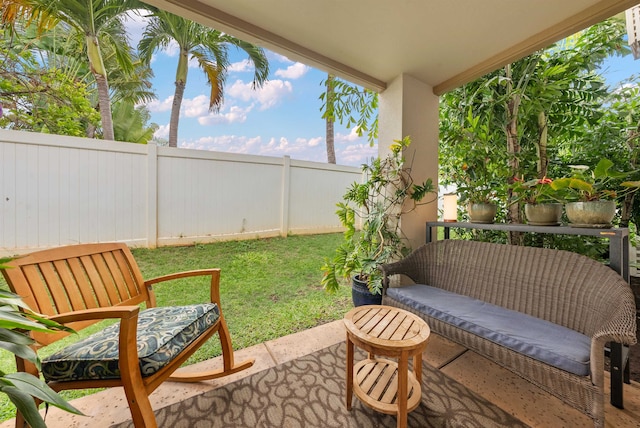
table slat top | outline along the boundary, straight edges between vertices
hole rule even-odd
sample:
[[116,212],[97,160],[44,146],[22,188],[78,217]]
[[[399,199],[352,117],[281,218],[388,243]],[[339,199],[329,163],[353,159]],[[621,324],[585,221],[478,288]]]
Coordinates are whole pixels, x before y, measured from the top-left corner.
[[393,349],[411,349],[423,345],[430,335],[430,330],[425,321],[413,314],[398,308],[379,305],[369,305],[354,308],[345,315],[345,326],[349,332],[363,341],[379,347]]

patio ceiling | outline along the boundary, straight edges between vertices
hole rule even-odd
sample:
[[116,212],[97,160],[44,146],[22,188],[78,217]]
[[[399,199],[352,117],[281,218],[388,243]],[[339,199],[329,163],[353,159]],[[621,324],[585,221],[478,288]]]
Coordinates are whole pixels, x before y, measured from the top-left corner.
[[435,94],[439,95],[589,26],[634,6],[639,0],[456,0],[150,0],[144,0],[149,3],[285,55],[291,59],[334,73],[348,80],[378,91],[384,90],[388,82],[404,73],[432,86]]

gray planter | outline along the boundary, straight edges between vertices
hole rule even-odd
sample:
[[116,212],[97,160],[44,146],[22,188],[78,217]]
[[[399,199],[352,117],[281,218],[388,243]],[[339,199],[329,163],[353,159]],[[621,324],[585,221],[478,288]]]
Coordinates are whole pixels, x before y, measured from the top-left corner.
[[550,226],[559,225],[561,220],[563,204],[559,203],[542,203],[540,204],[525,204],[525,214],[528,224],[540,226],[543,225]]
[[484,223],[489,224],[494,222],[497,211],[497,206],[492,203],[469,203],[467,211],[470,219],[470,222],[475,223]]
[[589,201],[587,202],[570,202],[565,205],[566,213],[571,225],[575,227],[606,227],[610,226],[616,211],[616,205],[615,201]]

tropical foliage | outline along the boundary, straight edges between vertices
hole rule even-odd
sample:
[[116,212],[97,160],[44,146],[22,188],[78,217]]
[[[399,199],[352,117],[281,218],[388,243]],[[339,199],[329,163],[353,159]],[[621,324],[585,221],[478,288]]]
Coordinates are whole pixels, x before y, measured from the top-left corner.
[[588,166],[580,165],[572,166],[573,173],[568,177],[563,178],[556,180],[552,183],[552,187],[556,189],[565,189],[569,190],[567,200],[581,201],[614,200],[629,193],[635,192],[640,185],[640,182],[625,181],[619,182],[631,174],[627,172],[617,171],[611,168],[615,165],[611,160],[603,158],[598,163],[594,169],[590,170]]
[[540,179],[525,180],[524,178],[514,178],[514,183],[512,188],[517,197],[517,201],[521,201],[527,204],[561,203],[565,201],[564,195],[560,188],[554,185],[554,180],[548,177],[544,177]]
[[[4,39],[0,42],[0,73],[7,77],[0,91],[0,103],[4,108],[0,124],[3,128],[29,130],[67,135],[108,138],[108,130],[103,125],[106,119],[104,109],[100,106],[102,89],[89,61],[86,34],[70,23],[72,16],[59,17],[64,5],[58,3],[56,11],[35,1],[25,0],[3,2]],[[137,104],[152,100],[155,96],[150,86],[151,69],[138,61],[137,56],[129,46],[122,22],[123,11],[110,20],[103,31],[98,31],[98,42],[107,79],[110,109],[116,104],[128,103],[131,110]],[[145,122],[135,124],[137,128],[155,129],[154,125],[147,125],[148,115]],[[121,131],[110,138],[126,141],[126,136]],[[136,115],[134,119],[141,120],[145,115]],[[113,122],[111,111],[107,122]],[[67,7],[75,7],[69,1]],[[90,10],[88,1],[85,9]],[[108,14],[104,10],[101,16]]]
[[[228,52],[232,47],[244,51],[255,69],[253,84],[255,89],[266,82],[269,71],[268,61],[263,49],[225,34],[133,0],[62,0],[53,2],[41,0],[4,0],[1,5],[3,38],[0,44],[0,109],[0,127],[143,143],[150,141],[158,125],[148,123],[151,115],[139,107],[156,98],[151,86],[152,71],[150,67],[151,56],[156,50],[166,48],[175,41],[180,50],[176,74],[176,87],[171,114],[169,146],[177,146],[179,116],[190,61],[195,61],[206,76],[211,87],[210,107],[214,112],[222,106],[225,78],[229,65]],[[131,15],[147,14],[150,19],[139,46],[140,54],[130,46],[124,23]]]
[[[24,332],[33,331],[38,331],[42,332],[58,330],[72,331],[67,328],[40,316],[30,310],[18,296],[5,290],[0,290],[0,348],[24,359],[40,368],[40,362],[36,354],[31,347],[35,342]],[[44,421],[37,408],[34,398],[55,406],[72,413],[81,414],[80,412],[64,400],[40,379],[28,373],[23,372],[15,373],[8,373],[0,372],[0,392],[6,394],[32,428],[46,428]],[[9,268],[5,265],[11,260],[7,258],[0,258],[0,269]]]
[[114,139],[109,86],[107,69],[105,65],[105,53],[112,54],[120,69],[129,74],[133,73],[134,69],[130,47],[126,39],[126,34],[122,20],[123,14],[141,5],[137,0],[60,0],[56,1],[40,0],[13,0],[8,3],[16,9],[14,14],[3,13],[4,22],[15,26],[18,17],[22,16],[29,22],[34,22],[40,32],[62,24],[73,38],[83,38],[84,55],[87,61],[97,89],[99,110],[103,137],[110,140]]
[[[402,215],[412,211],[420,204],[435,202],[436,190],[431,178],[422,183],[415,183],[411,175],[411,165],[405,165],[403,150],[411,144],[408,136],[401,140],[396,140],[391,146],[391,153],[384,158],[374,158],[371,163],[362,165],[363,174],[368,178],[362,183],[353,183],[343,197],[344,201],[337,204],[338,208],[336,213],[345,229],[343,242],[337,247],[333,259],[326,259],[322,269],[324,273],[322,284],[328,292],[338,291],[340,278],[350,278],[352,274],[367,282],[370,291],[374,294],[380,294],[382,289],[382,277],[378,267],[407,255],[410,250],[400,228],[400,219]],[[359,218],[363,222],[360,232],[356,231]],[[425,201],[428,195],[434,196]]]
[[362,136],[366,133],[368,142],[373,145],[377,139],[378,135],[378,93],[355,85],[329,74],[326,80],[321,83],[327,88],[319,97],[322,103],[321,110],[322,118],[334,122],[338,122],[348,128],[355,126],[358,136]]
[[521,222],[521,203],[527,198],[516,193],[523,187],[516,182],[526,176],[530,180],[565,176],[571,164],[585,164],[592,170],[603,156],[611,159],[620,171],[636,171],[638,114],[630,108],[638,93],[626,90],[621,95],[606,86],[603,77],[597,73],[599,66],[607,56],[629,53],[622,36],[626,33],[623,21],[614,18],[589,28],[562,43],[533,54],[444,95],[441,102],[440,127],[440,184],[455,185],[463,192],[477,188],[492,188],[503,206],[508,209],[507,221]]

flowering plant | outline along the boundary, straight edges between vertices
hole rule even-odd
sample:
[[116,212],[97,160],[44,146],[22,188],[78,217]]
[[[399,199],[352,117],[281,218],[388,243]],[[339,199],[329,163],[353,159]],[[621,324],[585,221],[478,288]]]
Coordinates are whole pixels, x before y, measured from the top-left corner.
[[540,179],[534,179],[526,181],[522,177],[521,179],[516,177],[512,186],[513,191],[516,196],[516,201],[522,201],[529,204],[558,203],[563,201],[562,189],[561,189],[554,185],[554,180],[550,178],[544,177]]
[[623,196],[628,193],[634,192],[640,188],[640,182],[636,181],[627,181],[620,183],[619,180],[625,178],[633,172],[620,172],[611,169],[615,163],[608,159],[601,159],[592,171],[586,166],[580,165],[572,166],[573,174],[569,177],[559,179],[554,182],[554,186],[558,189],[567,189],[569,192],[569,199],[579,201],[614,200]]

